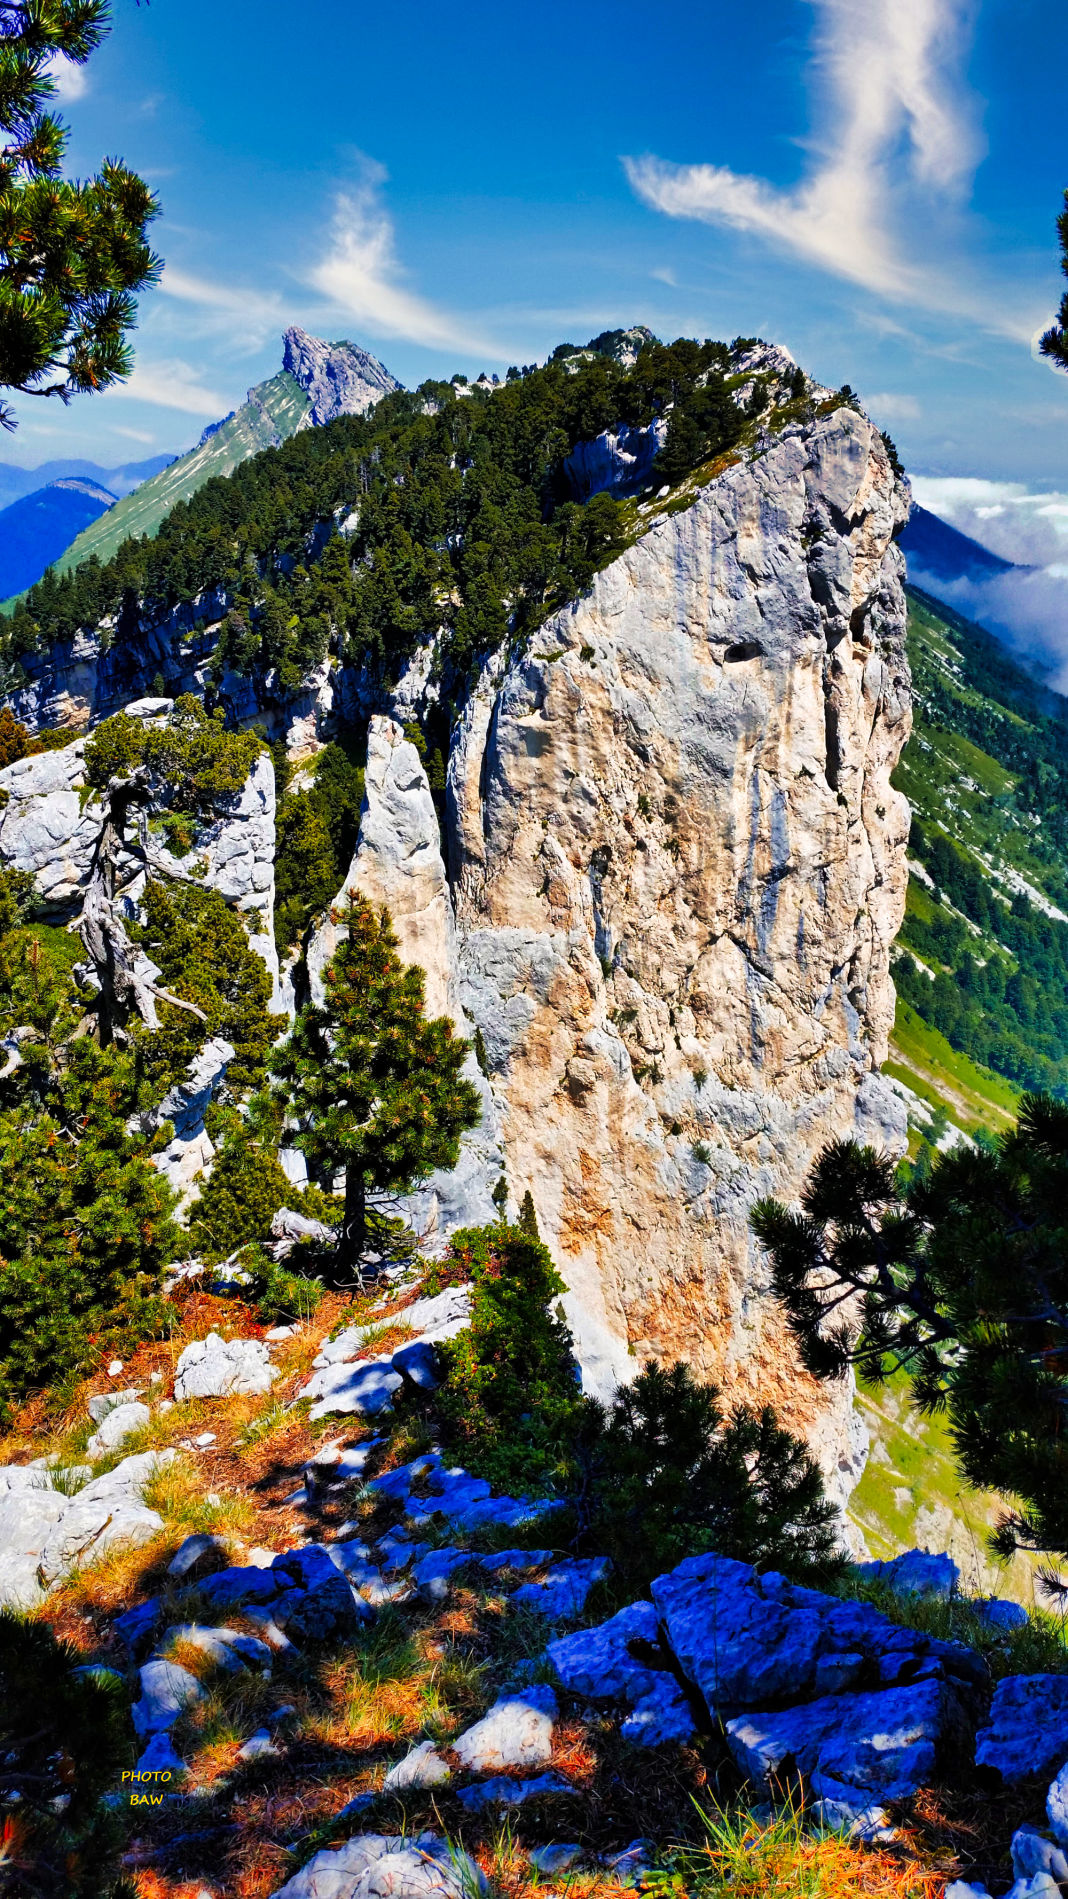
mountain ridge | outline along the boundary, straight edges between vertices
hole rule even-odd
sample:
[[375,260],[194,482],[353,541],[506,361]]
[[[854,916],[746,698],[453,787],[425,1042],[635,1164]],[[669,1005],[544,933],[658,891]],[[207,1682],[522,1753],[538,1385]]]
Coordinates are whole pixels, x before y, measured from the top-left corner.
[[352,343],[328,344],[291,325],[283,337],[283,369],[248,390],[244,404],[205,428],[195,448],[176,458],[118,500],[108,517],[91,521],[17,586],[0,587],[0,597],[10,609],[15,595],[40,578],[49,564],[60,574],[69,572],[89,559],[108,560],[126,538],[153,534],[178,502],[187,502],[209,479],[230,474],[243,460],[265,448],[275,447],[302,428],[320,426],[345,413],[362,413],[375,401],[401,386],[376,359]]
[[41,488],[24,495],[0,511],[0,597],[20,594],[60,557],[73,538],[97,522],[117,504],[117,496],[96,482],[81,475],[62,476]]

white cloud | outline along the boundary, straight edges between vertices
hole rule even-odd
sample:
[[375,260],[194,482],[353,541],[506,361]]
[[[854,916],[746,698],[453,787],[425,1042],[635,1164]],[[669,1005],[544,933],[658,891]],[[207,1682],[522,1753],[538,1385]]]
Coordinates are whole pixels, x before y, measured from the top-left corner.
[[55,54],[47,70],[56,83],[54,102],[67,105],[84,97],[88,89],[88,75],[86,65],[73,63]]
[[197,379],[198,372],[185,362],[177,360],[150,363],[138,362],[126,382],[114,384],[102,393],[101,400],[136,400],[199,417],[217,418],[226,413],[233,405],[226,397],[202,386]]
[[[623,159],[631,186],[646,203],[672,217],[695,219],[748,232],[832,273],[888,297],[944,313],[987,313],[972,284],[961,281],[961,269],[918,264],[908,255],[899,232],[905,210],[926,224],[947,219],[965,196],[982,149],[975,106],[957,78],[971,23],[975,0],[812,0],[819,21],[810,76],[821,131],[808,145],[812,155],[805,176],[791,190],[714,164],[675,165],[653,156]],[[1018,340],[1030,340],[1035,318],[994,303],[991,327]]]
[[906,393],[888,392],[879,392],[864,396],[864,406],[875,419],[891,422],[909,421],[919,418],[922,412],[920,404],[916,398]]
[[393,224],[379,196],[387,175],[382,165],[365,159],[361,176],[354,185],[337,193],[329,248],[308,273],[308,281],[326,298],[332,308],[374,335],[400,338],[429,347],[450,347],[504,361],[507,352],[490,343],[460,316],[447,312],[406,288],[395,250]]
[[1044,567],[1068,557],[1068,494],[1052,491],[1033,492],[1023,483],[968,477],[912,477],[914,498],[923,506],[1005,558],[1021,565]]
[[142,444],[150,445],[154,443],[158,437],[152,432],[112,424],[112,433],[132,440]]

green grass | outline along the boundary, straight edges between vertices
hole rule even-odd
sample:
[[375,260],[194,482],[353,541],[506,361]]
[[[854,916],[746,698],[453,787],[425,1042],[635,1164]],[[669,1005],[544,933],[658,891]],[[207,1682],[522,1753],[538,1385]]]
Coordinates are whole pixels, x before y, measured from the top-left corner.
[[743,1808],[702,1810],[703,1841],[671,1850],[642,1885],[656,1899],[864,1899],[931,1899],[944,1888],[944,1879],[881,1851],[850,1844],[842,1835],[810,1826],[798,1806],[768,1821]]
[[960,1643],[982,1654],[995,1681],[1013,1674],[1068,1673],[1068,1643],[1064,1618],[1028,1603],[1028,1622],[1014,1630],[993,1630],[964,1595],[945,1598],[901,1597],[886,1584],[852,1577],[835,1592],[871,1604],[894,1623],[921,1631],[939,1640]]
[[212,436],[127,495],[78,536],[55,566],[58,573],[69,571],[95,554],[103,563],[109,560],[126,538],[153,534],[176,503],[187,499],[213,476],[225,476],[251,455],[293,434],[309,406],[307,397],[289,374],[282,370],[251,392],[254,399],[245,403]]
[[914,1546],[948,1551],[961,1570],[962,1588],[968,1594],[990,1593],[1013,1598],[1031,1610],[1042,1606],[1036,1599],[1034,1577],[1040,1562],[1020,1553],[1007,1564],[990,1556],[987,1540],[1006,1504],[996,1493],[975,1491],[960,1476],[946,1419],[921,1415],[911,1404],[909,1378],[901,1371],[881,1387],[859,1385],[856,1405],[870,1433],[871,1447],[865,1471],[849,1502],[849,1517],[861,1531],[872,1557],[886,1559]]
[[944,1107],[955,1124],[970,1134],[985,1128],[997,1133],[1008,1127],[1016,1118],[1021,1093],[1006,1079],[984,1068],[956,1050],[905,1001],[898,999],[890,1057],[884,1065],[885,1072],[904,1083],[932,1108]]

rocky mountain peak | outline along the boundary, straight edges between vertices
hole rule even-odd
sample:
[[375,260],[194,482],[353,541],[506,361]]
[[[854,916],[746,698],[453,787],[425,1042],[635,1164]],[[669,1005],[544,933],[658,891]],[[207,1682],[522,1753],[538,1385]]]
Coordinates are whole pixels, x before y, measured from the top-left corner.
[[346,341],[330,343],[311,335],[298,326],[292,326],[285,332],[283,366],[306,394],[311,405],[306,426],[321,426],[345,414],[363,414],[384,396],[400,389],[402,385],[376,358],[358,346]]

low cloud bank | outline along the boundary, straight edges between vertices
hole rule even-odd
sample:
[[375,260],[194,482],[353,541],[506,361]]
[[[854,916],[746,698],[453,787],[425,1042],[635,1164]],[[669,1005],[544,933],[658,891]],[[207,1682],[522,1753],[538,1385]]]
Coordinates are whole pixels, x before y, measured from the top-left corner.
[[916,561],[910,564],[910,578],[1003,638],[1022,661],[1060,692],[1068,694],[1068,493],[1031,491],[1023,484],[978,479],[919,477],[912,479],[915,498],[923,506],[1002,557],[1017,564],[1014,571],[986,577],[964,577],[951,581],[926,575]]

